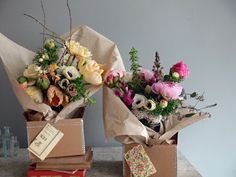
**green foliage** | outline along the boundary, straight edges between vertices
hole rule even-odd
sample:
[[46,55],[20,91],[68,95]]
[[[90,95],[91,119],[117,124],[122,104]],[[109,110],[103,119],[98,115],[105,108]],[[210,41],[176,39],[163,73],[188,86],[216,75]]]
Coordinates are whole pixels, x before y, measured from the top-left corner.
[[133,74],[133,78],[136,78],[137,80],[139,68],[141,67],[138,62],[138,52],[133,46],[130,52],[129,51],[130,57],[131,66],[130,70],[131,70]]
[[158,103],[157,102],[156,109],[150,112],[152,115],[159,116],[159,115],[166,116],[170,115],[174,111],[179,107],[177,106],[181,103],[180,102],[179,100],[171,100],[170,102],[169,100],[167,107],[163,108],[162,109],[161,105]]
[[142,88],[141,87],[141,81],[138,74],[139,70],[140,66],[141,67],[138,62],[138,51],[133,47],[129,53],[130,55],[131,68],[130,69],[133,75],[132,80],[129,84],[129,85],[134,91],[134,92],[138,93],[142,90],[144,89]]
[[[44,47],[44,48],[37,52],[35,57],[34,59],[34,63],[37,64],[37,65],[42,67],[42,69],[46,69],[51,65],[49,64],[57,63],[58,59],[58,50],[59,48],[56,44],[54,48],[52,48]],[[46,58],[43,57],[46,56]]]
[[72,82],[75,84],[77,91],[78,94],[70,99],[73,101],[76,101],[80,99],[85,97],[86,96],[85,91],[86,93],[85,84],[83,79],[83,75],[82,75],[79,77],[74,81]]
[[22,76],[20,76],[17,80],[20,84],[24,83],[28,81],[26,77]]
[[170,75],[165,75],[164,77],[164,81],[168,81],[181,83],[180,82],[184,79],[174,77]]

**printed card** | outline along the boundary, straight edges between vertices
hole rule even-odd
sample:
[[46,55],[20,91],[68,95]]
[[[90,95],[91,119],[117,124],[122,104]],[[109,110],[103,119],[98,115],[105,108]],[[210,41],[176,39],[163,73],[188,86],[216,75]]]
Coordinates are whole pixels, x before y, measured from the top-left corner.
[[156,173],[156,170],[154,166],[144,149],[142,145],[137,145],[139,146],[136,146],[127,152],[124,156],[125,159],[128,165],[133,176],[134,177],[148,177]]
[[64,135],[63,133],[51,125],[52,124],[47,123],[46,125],[33,141],[27,149],[43,161],[47,156],[53,149],[61,139]]

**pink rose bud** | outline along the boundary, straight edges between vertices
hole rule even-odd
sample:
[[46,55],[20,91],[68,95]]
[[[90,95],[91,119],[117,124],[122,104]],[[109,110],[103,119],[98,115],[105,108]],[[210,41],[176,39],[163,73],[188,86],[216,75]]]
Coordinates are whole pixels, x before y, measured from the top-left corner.
[[105,83],[108,85],[113,84],[115,80],[116,80],[123,77],[124,75],[124,71],[116,70],[112,70],[108,72],[105,77]]
[[178,73],[180,77],[185,78],[187,78],[189,74],[188,67],[183,61],[181,61],[172,66],[172,68],[170,70],[171,73],[177,72]]

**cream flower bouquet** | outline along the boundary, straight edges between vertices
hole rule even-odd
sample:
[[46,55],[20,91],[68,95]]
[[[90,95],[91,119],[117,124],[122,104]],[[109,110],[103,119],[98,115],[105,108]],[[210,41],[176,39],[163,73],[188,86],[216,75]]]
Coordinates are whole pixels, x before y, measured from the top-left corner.
[[[70,31],[61,36],[58,35],[53,31],[47,28],[44,23],[42,23],[32,16],[25,14],[26,16],[31,18],[44,27],[43,34],[44,43],[41,49],[35,53],[15,43],[2,34],[0,34],[0,57],[11,83],[14,91],[20,103],[26,112],[31,111],[41,115],[43,120],[47,120],[56,121],[60,119],[70,118],[75,113],[79,107],[83,107],[88,103],[94,103],[95,101],[90,97],[101,88],[103,83],[103,76],[106,70],[103,64],[113,60],[114,55],[118,55],[116,45],[111,41],[87,26],[83,26],[71,29],[71,20],[70,23]],[[49,36],[51,38],[46,38],[45,36]]]

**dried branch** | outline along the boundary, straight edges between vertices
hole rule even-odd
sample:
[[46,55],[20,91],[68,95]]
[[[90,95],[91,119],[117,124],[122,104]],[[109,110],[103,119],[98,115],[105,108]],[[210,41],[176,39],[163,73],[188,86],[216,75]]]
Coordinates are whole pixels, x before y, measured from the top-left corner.
[[[64,46],[65,46],[65,40],[62,38],[58,36],[53,35],[55,34],[44,33],[40,33],[40,34],[49,36],[53,38],[56,42]],[[60,40],[62,42],[57,41]],[[56,40],[57,38],[58,40]]]
[[[41,2],[41,7],[43,14],[43,25],[44,27],[46,24],[46,18],[45,11],[43,3],[43,0],[39,1]],[[43,27],[43,43],[44,45],[45,37],[45,28]]]
[[56,36],[59,37],[59,35],[45,26],[44,24],[34,17],[30,15],[26,14],[23,15],[26,16],[34,20],[39,24],[46,30]]
[[69,0],[67,0],[67,6],[69,14],[70,20],[70,36],[69,41],[71,41],[71,39],[72,33],[71,35],[72,31],[72,18],[71,11],[69,3]]
[[199,111],[203,109],[211,108],[217,106],[217,103],[210,105],[197,109],[197,111]]

